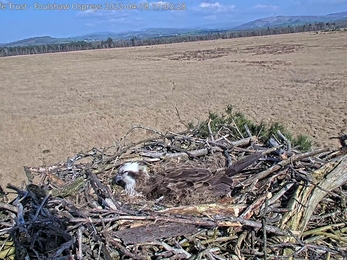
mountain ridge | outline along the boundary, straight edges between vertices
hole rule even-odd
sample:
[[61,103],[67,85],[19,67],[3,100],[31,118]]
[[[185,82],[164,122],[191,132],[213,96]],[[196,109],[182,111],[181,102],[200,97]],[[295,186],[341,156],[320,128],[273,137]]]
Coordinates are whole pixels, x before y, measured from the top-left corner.
[[345,12],[333,13],[325,15],[298,16],[275,16],[258,19],[252,21],[235,27],[232,29],[237,30],[244,30],[257,29],[271,27],[276,27],[285,26],[292,25],[290,26],[298,25],[302,25],[306,23],[323,22],[334,22],[334,21],[347,19],[347,11],[343,11]]

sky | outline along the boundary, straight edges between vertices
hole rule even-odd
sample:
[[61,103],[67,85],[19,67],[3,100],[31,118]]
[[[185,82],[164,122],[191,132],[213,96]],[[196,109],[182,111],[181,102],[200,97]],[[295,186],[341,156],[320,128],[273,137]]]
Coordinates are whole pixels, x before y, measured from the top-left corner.
[[[323,15],[338,12],[347,11],[347,0],[236,0],[184,0],[180,1],[174,0],[167,1],[143,0],[75,0],[71,1],[65,0],[0,0],[0,43],[6,43],[26,38],[40,36],[63,37],[81,36],[86,34],[98,32],[120,32],[138,30],[146,28],[212,28],[219,25],[225,25],[236,26],[256,19],[280,15]],[[57,7],[64,9],[57,11]]]

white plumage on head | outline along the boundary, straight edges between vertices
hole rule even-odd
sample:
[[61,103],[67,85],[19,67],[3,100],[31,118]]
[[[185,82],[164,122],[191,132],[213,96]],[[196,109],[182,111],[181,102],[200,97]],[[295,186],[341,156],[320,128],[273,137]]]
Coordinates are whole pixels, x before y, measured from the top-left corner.
[[136,173],[139,172],[140,168],[139,163],[137,162],[129,162],[127,163],[126,163],[122,166],[120,167],[119,172],[119,173],[128,172],[132,172]]
[[144,184],[149,177],[149,175],[146,166],[141,165],[137,162],[128,162],[124,164],[119,168],[118,173],[115,177],[113,181],[113,183],[120,185],[124,188],[126,193],[132,196],[138,194],[135,190],[136,184],[136,180],[140,180],[140,182],[144,182]]

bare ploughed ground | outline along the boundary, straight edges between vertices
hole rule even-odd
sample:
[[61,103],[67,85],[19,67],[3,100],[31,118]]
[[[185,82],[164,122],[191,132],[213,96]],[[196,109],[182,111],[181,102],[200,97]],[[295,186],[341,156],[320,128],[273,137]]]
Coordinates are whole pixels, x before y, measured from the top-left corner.
[[24,179],[23,165],[34,166],[55,164],[80,151],[86,151],[94,147],[110,146],[132,126],[139,124],[161,130],[178,131],[184,129],[177,118],[175,107],[179,109],[181,118],[187,122],[206,119],[208,111],[222,112],[229,103],[257,121],[279,121],[295,132],[312,135],[316,146],[338,146],[337,141],[328,139],[347,127],[347,32],[317,34],[310,33],[211,41],[143,47],[10,57],[0,59],[0,178],[2,187],[9,183],[20,184]]

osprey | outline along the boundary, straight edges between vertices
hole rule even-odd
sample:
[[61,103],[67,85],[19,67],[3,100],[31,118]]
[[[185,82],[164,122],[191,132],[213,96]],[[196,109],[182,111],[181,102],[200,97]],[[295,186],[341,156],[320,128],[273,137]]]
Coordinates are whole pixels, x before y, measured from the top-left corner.
[[229,194],[238,182],[231,178],[235,175],[258,160],[262,155],[261,151],[260,153],[255,153],[244,158],[235,163],[230,167],[222,171],[211,172],[207,169],[202,168],[182,167],[168,169],[161,173],[151,176],[148,173],[147,167],[141,165],[137,162],[129,162],[124,164],[119,168],[118,173],[113,179],[113,183],[123,187],[126,193],[131,196],[142,194],[147,197],[152,198],[158,198],[162,196],[173,198],[180,198],[183,196],[189,196],[193,195],[196,197],[203,195],[210,195],[220,197]]

